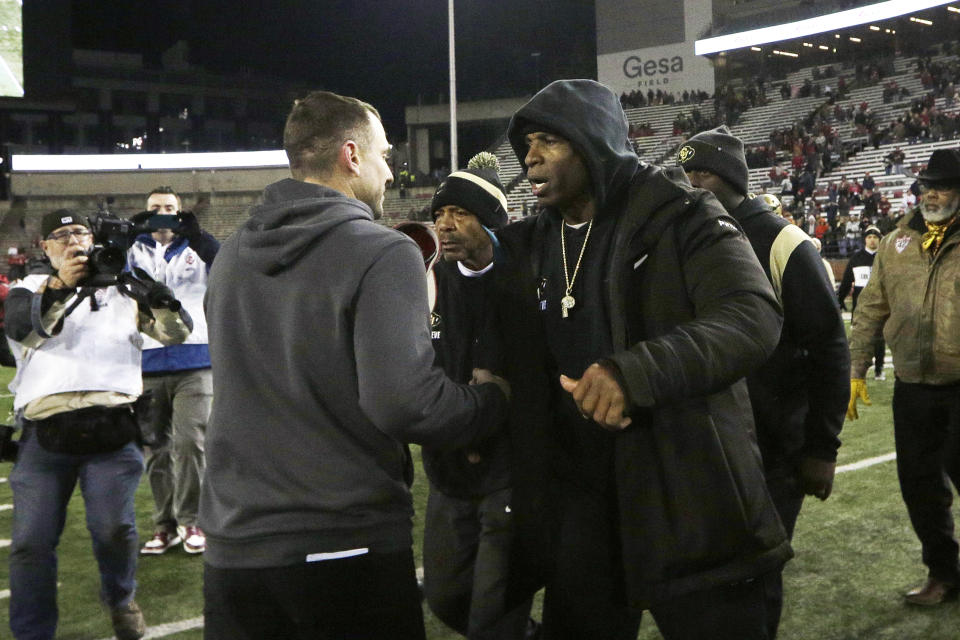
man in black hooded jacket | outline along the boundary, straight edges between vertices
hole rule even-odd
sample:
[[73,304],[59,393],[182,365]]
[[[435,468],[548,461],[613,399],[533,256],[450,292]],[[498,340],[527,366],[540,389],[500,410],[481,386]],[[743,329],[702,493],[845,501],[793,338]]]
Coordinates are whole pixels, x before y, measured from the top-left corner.
[[544,213],[505,228],[499,235],[508,260],[500,274],[497,318],[507,358],[504,371],[515,392],[510,425],[516,456],[513,502],[522,560],[546,585],[543,626],[544,638],[635,638],[641,611],[650,609],[666,639],[768,638],[764,594],[766,578],[793,555],[766,488],[743,377],[768,359],[778,341],[781,319],[775,295],[741,230],[709,193],[691,188],[682,171],[642,165],[627,140],[627,121],[613,93],[590,80],[564,80],[547,86],[513,116],[507,134]]
[[[746,378],[768,487],[786,531],[791,538],[805,495],[812,495],[826,501],[832,490],[839,439],[849,397],[849,357],[845,331],[837,302],[817,250],[807,234],[771,211],[763,199],[748,194],[748,169],[741,140],[731,134],[726,125],[694,135],[678,151],[678,164],[683,167],[693,185],[710,191],[742,227],[775,290],[784,312],[784,323],[779,344],[771,359]],[[775,635],[782,606],[782,584],[777,579],[771,586],[768,612],[771,635]]]

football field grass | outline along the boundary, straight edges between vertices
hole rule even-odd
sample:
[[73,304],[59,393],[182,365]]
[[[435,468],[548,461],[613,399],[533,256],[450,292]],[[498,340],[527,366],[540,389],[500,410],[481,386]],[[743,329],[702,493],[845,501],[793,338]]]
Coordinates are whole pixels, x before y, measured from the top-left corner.
[[[800,515],[794,541],[796,556],[785,569],[785,608],[779,638],[786,640],[851,640],[855,639],[954,640],[960,638],[960,606],[956,601],[934,609],[911,608],[903,604],[902,593],[925,579],[925,570],[920,561],[920,549],[910,527],[898,490],[894,460],[838,473],[831,498],[824,503],[808,498]],[[138,598],[150,627],[171,623],[163,630],[157,629],[148,636],[181,640],[202,638],[201,558],[187,555],[178,549],[161,556],[140,559]],[[95,640],[112,637],[109,622],[98,602],[98,578],[83,517],[83,503],[75,493],[59,550],[59,598],[61,616],[57,638],[64,640]],[[874,406],[861,408],[861,420],[845,424],[838,465],[846,465],[890,453],[894,450],[890,406],[893,383],[890,368],[885,382],[867,381]],[[10,637],[7,621],[8,584],[7,547],[0,548],[0,638]],[[420,466],[414,488],[417,515],[415,523],[416,554],[419,561],[427,484]],[[145,478],[137,494],[139,535],[143,541],[151,532],[151,498]],[[9,540],[12,512],[3,506],[13,503],[8,482],[0,481],[0,539]],[[427,613],[428,638],[435,640],[459,638]],[[639,637],[644,640],[660,638],[653,620],[645,616]],[[0,417],[8,415],[11,398],[1,398]],[[8,477],[12,465],[0,463],[0,480]],[[13,370],[1,369],[2,392]]]

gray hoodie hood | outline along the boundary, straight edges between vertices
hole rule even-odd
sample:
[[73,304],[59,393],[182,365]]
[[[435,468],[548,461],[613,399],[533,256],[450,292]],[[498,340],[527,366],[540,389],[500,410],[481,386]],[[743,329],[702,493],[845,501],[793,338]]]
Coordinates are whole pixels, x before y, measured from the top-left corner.
[[251,209],[251,216],[238,230],[238,243],[239,257],[257,271],[270,275],[280,272],[296,262],[321,236],[340,224],[358,219],[373,220],[372,210],[365,204],[329,187],[288,178],[270,185],[264,190],[263,203]]

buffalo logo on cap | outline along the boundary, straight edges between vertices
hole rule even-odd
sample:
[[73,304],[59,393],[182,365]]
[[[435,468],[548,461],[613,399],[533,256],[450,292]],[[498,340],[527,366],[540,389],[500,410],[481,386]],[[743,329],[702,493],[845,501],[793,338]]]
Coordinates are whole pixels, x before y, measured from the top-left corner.
[[689,145],[685,145],[679,150],[678,155],[678,161],[680,164],[684,164],[693,158],[695,154],[695,149]]

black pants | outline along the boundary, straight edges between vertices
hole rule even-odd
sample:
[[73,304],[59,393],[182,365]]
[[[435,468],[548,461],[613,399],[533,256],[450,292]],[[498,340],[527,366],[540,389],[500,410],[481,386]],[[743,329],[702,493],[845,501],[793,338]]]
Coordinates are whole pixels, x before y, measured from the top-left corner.
[[[573,484],[555,481],[557,485],[558,513],[554,556],[555,561],[547,581],[543,613],[543,640],[635,640],[639,628],[641,614],[626,607],[616,512],[610,496],[598,495]],[[651,612],[665,640],[768,640],[767,617],[767,576],[755,580],[698,591],[657,604]]]
[[523,639],[530,610],[531,598],[520,604],[508,603],[507,594],[511,553],[514,539],[513,518],[510,506],[511,490],[507,488],[477,499],[457,499],[445,495],[431,486],[426,513],[423,550],[425,595],[430,608],[439,619],[458,632],[473,640],[488,638],[492,640]]
[[411,549],[389,554],[370,553],[350,558],[322,561],[286,567],[255,569],[219,569],[206,564],[204,568],[204,639],[210,640],[380,640],[387,638],[402,640],[425,640],[424,626]]
[[960,586],[960,547],[954,534],[954,525],[951,509],[953,498],[952,486],[960,489],[960,385],[939,386],[905,383],[897,379],[894,386],[893,407],[898,475],[902,494],[913,528],[921,543],[923,562],[929,567],[929,576]]
[[[765,469],[767,487],[788,537],[792,540],[795,525],[805,497],[801,485],[798,468],[786,463],[784,466],[772,469]],[[764,581],[767,592],[767,612],[768,636],[775,639],[782,613],[783,599],[782,567],[781,570],[771,572]]]

